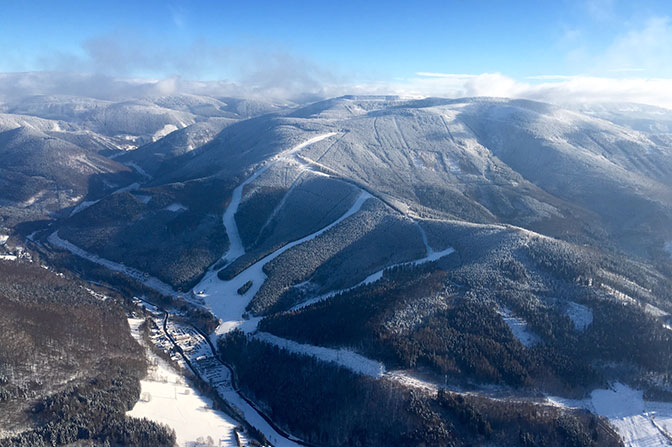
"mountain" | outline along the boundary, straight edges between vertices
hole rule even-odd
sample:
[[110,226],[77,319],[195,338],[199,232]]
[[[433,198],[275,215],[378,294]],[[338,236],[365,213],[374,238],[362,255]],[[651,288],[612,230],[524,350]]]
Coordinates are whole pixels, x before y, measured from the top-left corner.
[[[664,110],[631,105],[566,106],[500,98],[418,99],[375,96],[347,96],[299,106],[192,95],[176,95],[119,101],[62,97],[35,97],[5,107],[0,119],[0,146],[6,210],[29,209],[6,224],[19,236],[31,236],[30,246],[50,263],[130,297],[139,296],[166,309],[151,321],[169,331],[168,321],[213,343],[204,351],[173,336],[174,348],[227,405],[242,408],[231,396],[239,391],[276,424],[269,428],[244,419],[266,435],[288,432],[312,445],[620,445],[625,426],[600,403],[610,382],[643,401],[669,401],[672,366],[672,256],[672,144]],[[220,359],[233,373],[238,387],[213,385]]]

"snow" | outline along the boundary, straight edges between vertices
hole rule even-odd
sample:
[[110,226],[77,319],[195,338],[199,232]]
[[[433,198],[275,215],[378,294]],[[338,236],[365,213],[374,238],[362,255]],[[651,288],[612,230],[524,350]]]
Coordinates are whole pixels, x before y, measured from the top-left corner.
[[187,210],[188,208],[183,205],[179,203],[173,203],[164,209],[173,212],[179,212]]
[[111,270],[120,272],[167,296],[179,296],[180,294],[174,291],[171,286],[156,278],[150,276],[138,270],[113,261],[102,258],[97,255],[86,251],[59,237],[57,230],[48,237],[48,242],[52,244],[68,251],[73,254],[105,267]]
[[669,255],[672,259],[672,241],[669,241],[664,244],[664,249]]
[[[141,381],[141,398],[127,415],[138,418],[146,418],[153,421],[164,424],[175,430],[178,446],[198,446],[197,439],[211,437],[217,446],[237,447],[233,429],[239,424],[229,416],[222,412],[212,410],[212,400],[200,395],[198,391],[186,382],[183,377],[164,361],[147,349],[146,352],[150,365],[147,377]],[[139,327],[144,319],[129,319],[132,334],[136,340],[140,341]]]
[[[154,141],[156,141],[160,139],[177,130],[179,130],[177,126],[173,124],[166,124],[161,129],[157,131],[153,134],[152,139]],[[183,123],[178,123],[182,126],[180,127],[184,127],[187,126]]]
[[96,200],[92,201],[84,201],[80,203],[71,211],[70,216],[72,216],[93,205],[97,203],[98,203],[99,200]]
[[369,359],[350,350],[346,349],[336,349],[299,343],[275,336],[269,333],[260,332],[255,334],[255,338],[280,347],[285,349],[290,352],[314,357],[323,361],[335,363],[354,372],[377,378],[382,376],[385,372],[385,366],[380,362]]
[[0,246],[5,245],[9,237],[8,235],[0,235]]
[[672,403],[662,402],[649,402],[643,400],[643,393],[620,383],[615,383],[608,389],[596,389],[591,394],[590,399],[578,400],[570,400],[554,397],[547,398],[551,404],[560,406],[578,408],[584,408],[608,419],[623,440],[626,447],[649,447],[668,446],[672,445]]
[[134,190],[139,189],[140,185],[140,184],[136,182],[137,183],[133,183],[125,187],[120,188],[114,191],[113,194],[117,194]]
[[497,312],[501,315],[505,322],[509,327],[513,334],[524,346],[528,347],[532,346],[540,341],[537,336],[528,330],[526,322],[518,317],[513,316],[510,310],[506,307],[503,307]]
[[145,170],[136,163],[134,162],[126,162],[125,165],[132,168],[133,169],[148,180],[152,178]]
[[[263,266],[293,247],[313,239],[322,234],[357,212],[365,202],[372,196],[366,192],[362,192],[351,208],[335,221],[310,235],[289,243],[258,261],[229,281],[223,281],[218,278],[215,271],[209,271],[202,280],[193,290],[204,291],[198,295],[205,299],[206,304],[215,315],[223,321],[217,329],[217,334],[222,334],[238,328],[248,332],[255,330],[257,319],[244,321],[243,316],[246,307],[265,281],[266,275],[263,271]],[[236,291],[248,281],[252,281],[252,285],[244,295],[239,295]]]
[[141,201],[144,204],[146,204],[150,202],[152,198],[152,196],[146,195],[134,194],[134,197]]
[[591,309],[587,307],[574,302],[568,302],[567,313],[572,322],[574,326],[577,330],[581,331],[585,329],[592,323],[593,319],[593,314]]
[[11,261],[15,261],[19,258],[15,255],[0,254],[0,260]]
[[[234,408],[240,412],[244,418],[276,446],[297,446],[298,444],[284,438],[270,426],[268,422],[244,399],[232,388],[231,383],[230,372],[227,367],[214,359],[215,353],[202,335],[192,327],[179,324],[172,319],[168,319],[168,331],[179,346],[185,356],[190,359],[191,364],[196,370],[201,378],[213,386],[221,398],[228,402]],[[169,341],[164,335],[158,338],[164,342]],[[160,327],[161,321],[157,321]]]

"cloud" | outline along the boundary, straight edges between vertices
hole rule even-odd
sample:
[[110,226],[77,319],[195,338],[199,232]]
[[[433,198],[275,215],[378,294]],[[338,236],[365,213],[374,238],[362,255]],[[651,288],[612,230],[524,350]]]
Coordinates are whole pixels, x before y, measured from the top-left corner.
[[[412,96],[437,96],[452,97],[475,96],[492,96],[529,99],[558,104],[565,104],[579,102],[635,102],[672,108],[672,79],[630,78],[617,78],[586,76],[547,75],[528,77],[527,81],[542,81],[540,82],[529,82],[521,81],[496,73],[488,73],[474,76],[452,75],[448,73],[437,73],[432,77],[428,77],[426,72],[422,76],[387,85],[387,94],[398,94]],[[377,84],[376,89],[381,92],[381,86]],[[366,90],[366,85],[358,88]]]
[[[318,67],[310,68],[312,64],[290,56],[278,54],[276,59],[267,61],[268,70],[258,70],[251,66],[245,74],[246,82],[223,81],[191,81],[176,77],[161,79],[144,79],[122,78],[91,74],[43,72],[0,74],[0,102],[12,103],[33,95],[65,95],[82,96],[108,100],[134,99],[179,94],[191,94],[221,97],[240,97],[264,100],[303,103],[348,94],[398,95],[408,97],[458,97],[487,96],[529,99],[561,105],[573,103],[610,102],[630,102],[648,104],[672,109],[672,79],[627,78],[621,79],[604,77],[543,75],[527,78],[522,81],[497,73],[471,75],[444,73],[423,73],[413,78],[392,81],[352,82],[321,73]],[[321,75],[330,82],[320,80]]]
[[615,39],[603,53],[596,58],[598,66],[605,67],[609,70],[617,70],[621,71],[630,70],[646,71],[652,73],[672,75],[672,24],[669,17],[650,17],[640,29],[632,29]]

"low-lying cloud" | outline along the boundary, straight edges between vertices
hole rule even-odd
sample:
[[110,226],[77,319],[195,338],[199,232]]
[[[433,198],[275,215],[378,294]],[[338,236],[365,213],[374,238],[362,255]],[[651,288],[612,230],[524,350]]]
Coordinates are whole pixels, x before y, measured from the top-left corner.
[[266,72],[249,71],[247,82],[221,81],[191,81],[176,77],[162,79],[124,78],[93,74],[54,72],[36,72],[0,74],[0,102],[13,103],[35,95],[60,95],[81,96],[107,100],[118,100],[184,94],[191,94],[220,97],[240,97],[276,101],[302,103],[348,94],[398,95],[408,97],[446,97],[450,98],[482,96],[530,99],[559,105],[581,103],[629,102],[653,105],[672,109],[672,79],[616,78],[581,76],[537,76],[523,80],[517,80],[498,73],[488,73],[476,75],[440,73],[418,73],[415,77],[404,80],[356,83],[338,79],[316,68],[312,71],[303,70],[305,63],[300,60],[292,61],[290,56],[283,56],[274,61],[269,61]]

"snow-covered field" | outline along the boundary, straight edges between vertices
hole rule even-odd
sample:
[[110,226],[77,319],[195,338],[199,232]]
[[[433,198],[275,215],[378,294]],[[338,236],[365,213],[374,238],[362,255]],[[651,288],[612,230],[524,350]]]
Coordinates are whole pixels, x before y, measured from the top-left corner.
[[548,401],[553,404],[573,408],[584,408],[601,416],[606,417],[621,437],[627,447],[667,447],[672,445],[672,403],[643,401],[643,393],[620,383],[615,383],[608,389],[599,389],[592,392],[589,399],[579,400],[569,400],[549,396]]
[[592,323],[593,319],[593,314],[591,309],[585,306],[572,302],[568,302],[567,314],[571,320],[574,326],[577,330],[581,331],[585,329]]
[[525,321],[512,315],[511,310],[503,306],[499,311],[499,312],[505,322],[509,327],[513,334],[524,346],[529,347],[539,342],[539,338],[529,330]]
[[[216,446],[237,447],[233,430],[237,426],[237,422],[223,412],[212,410],[212,401],[200,395],[197,390],[190,386],[179,373],[164,361],[147,350],[147,354],[150,364],[148,376],[141,383],[141,398],[127,415],[138,418],[145,418],[167,425],[176,431],[178,446],[193,447],[206,444],[210,437]],[[132,333],[135,339],[140,340],[138,329],[143,319],[129,319]]]
[[165,208],[165,209],[172,212],[179,212],[187,210],[187,207],[179,203],[174,203]]
[[380,362],[366,358],[348,349],[335,349],[299,343],[275,336],[269,333],[259,332],[254,337],[265,342],[273,344],[294,353],[311,356],[327,362],[332,362],[357,373],[375,377],[381,377],[385,372],[385,366]]

